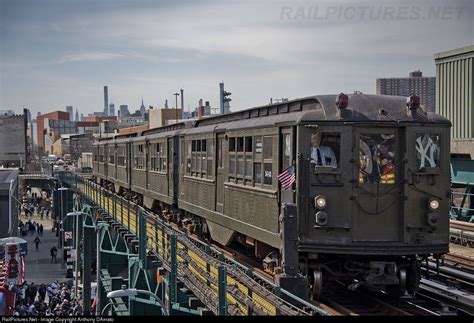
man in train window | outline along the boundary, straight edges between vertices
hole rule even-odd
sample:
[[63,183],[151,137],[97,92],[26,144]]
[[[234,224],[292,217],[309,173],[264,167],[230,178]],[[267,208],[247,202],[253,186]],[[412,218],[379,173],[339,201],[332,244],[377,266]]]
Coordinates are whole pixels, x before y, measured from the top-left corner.
[[322,134],[319,132],[313,132],[311,136],[311,163],[318,167],[330,167],[337,168],[337,162],[335,154],[333,150],[329,146],[321,145],[322,141]]

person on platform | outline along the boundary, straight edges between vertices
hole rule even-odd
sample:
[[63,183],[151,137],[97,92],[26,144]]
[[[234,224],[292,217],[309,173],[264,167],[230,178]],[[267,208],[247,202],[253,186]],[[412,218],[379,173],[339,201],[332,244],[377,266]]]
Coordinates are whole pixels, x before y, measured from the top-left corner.
[[36,236],[36,237],[33,242],[35,243],[36,251],[40,250],[39,249],[39,244],[41,244],[41,239],[40,241],[39,236]]
[[57,258],[56,260],[58,250],[57,249],[54,245],[50,250],[51,260],[51,262],[52,264],[54,260],[54,263],[57,263]]

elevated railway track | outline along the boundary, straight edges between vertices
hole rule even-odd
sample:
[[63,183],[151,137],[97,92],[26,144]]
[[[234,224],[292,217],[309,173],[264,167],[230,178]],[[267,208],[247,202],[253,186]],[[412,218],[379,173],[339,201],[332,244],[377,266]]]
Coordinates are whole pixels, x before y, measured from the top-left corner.
[[[82,177],[64,173],[61,177],[61,181],[70,185],[80,195],[84,202],[94,206],[97,211],[96,221],[106,222],[112,227],[138,250],[141,241],[145,241],[143,253],[148,257],[152,256],[159,260],[160,267],[156,273],[163,271],[171,274],[165,280],[170,286],[175,285],[169,299],[177,300],[178,286],[182,286],[203,304],[207,310],[217,315],[400,315],[443,315],[443,306],[458,306],[462,313],[472,313],[473,296],[461,290],[455,290],[439,281],[423,279],[420,291],[413,297],[406,297],[396,300],[380,293],[376,294],[363,291],[351,292],[341,285],[333,289],[319,302],[302,300],[276,285],[271,277],[243,254],[217,245],[204,242],[162,219],[159,215],[154,214]],[[462,263],[467,267],[471,259],[454,254],[445,256],[445,264]],[[441,276],[452,276],[450,271],[443,268]],[[435,269],[430,262],[430,271]],[[124,304],[120,304],[120,308],[124,311]],[[463,277],[470,274],[466,272]],[[180,307],[175,304],[174,308]]]
[[176,281],[180,281],[212,312],[217,315],[331,315],[328,311],[309,302],[303,300],[280,288],[267,278],[259,275],[257,271],[243,265],[214,247],[177,230],[154,214],[148,212],[142,208],[81,177],[64,173],[61,180],[75,189],[83,197],[85,202],[98,207],[100,216],[95,220],[105,221],[138,247],[139,241],[146,241],[146,254],[156,256],[160,261],[162,268],[171,274],[171,284],[176,285]]

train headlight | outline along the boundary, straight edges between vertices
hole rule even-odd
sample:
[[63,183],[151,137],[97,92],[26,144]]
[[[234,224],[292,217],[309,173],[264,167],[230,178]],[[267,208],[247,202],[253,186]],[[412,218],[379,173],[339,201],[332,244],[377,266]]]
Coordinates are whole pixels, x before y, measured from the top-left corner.
[[319,211],[318,213],[317,211],[315,218],[316,216],[316,224],[320,226],[327,224],[328,218],[328,216],[326,212],[324,211]]
[[440,203],[438,199],[433,198],[429,200],[428,207],[431,211],[434,211],[438,209],[440,205]]
[[319,210],[325,209],[327,205],[327,201],[324,195],[319,195],[315,197],[314,201],[316,208],[321,209]]

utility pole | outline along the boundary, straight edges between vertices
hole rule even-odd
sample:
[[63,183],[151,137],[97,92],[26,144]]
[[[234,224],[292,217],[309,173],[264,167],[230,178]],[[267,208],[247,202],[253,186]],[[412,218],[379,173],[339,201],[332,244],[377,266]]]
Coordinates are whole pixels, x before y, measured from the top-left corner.
[[176,102],[175,108],[176,114],[176,123],[178,123],[178,96],[181,94],[177,93],[174,93],[176,94],[172,94],[175,96]]

